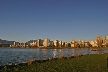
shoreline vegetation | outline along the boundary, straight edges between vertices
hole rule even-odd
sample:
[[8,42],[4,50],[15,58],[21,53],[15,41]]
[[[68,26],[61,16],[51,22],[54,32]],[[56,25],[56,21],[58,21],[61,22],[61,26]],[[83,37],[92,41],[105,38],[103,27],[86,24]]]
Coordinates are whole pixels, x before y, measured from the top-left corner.
[[108,53],[96,54],[92,54],[80,55],[78,52],[75,56],[71,56],[69,55],[66,57],[65,58],[63,54],[60,54],[62,55],[58,58],[50,58],[46,60],[31,60],[26,62],[20,63],[16,65],[15,64],[11,64],[3,66],[0,66],[0,72],[108,72]]

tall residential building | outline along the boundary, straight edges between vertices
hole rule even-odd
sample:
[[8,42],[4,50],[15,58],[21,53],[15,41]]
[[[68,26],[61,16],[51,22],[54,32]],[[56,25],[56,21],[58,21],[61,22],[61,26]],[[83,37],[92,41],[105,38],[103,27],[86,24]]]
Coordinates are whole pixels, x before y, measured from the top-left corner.
[[21,48],[25,47],[25,43],[19,43],[19,47],[23,47]]
[[90,43],[87,41],[84,42],[85,47],[90,47]]
[[82,41],[81,43],[81,40],[78,40],[78,44],[81,45]]
[[106,36],[105,37],[105,43],[108,43],[108,35]]
[[68,42],[65,42],[65,47],[68,47]]
[[108,47],[108,34],[106,37],[105,35],[104,43],[103,43],[105,47]]
[[49,44],[49,46],[54,46],[53,41],[50,41]]
[[62,47],[65,47],[65,42],[62,42]]
[[44,47],[48,47],[50,43],[50,41],[47,37],[46,39],[44,39],[43,45]]
[[72,40],[72,43],[75,43],[75,40]]
[[75,47],[75,40],[72,40],[71,45],[71,47]]
[[108,35],[104,37],[106,38],[104,39],[108,40]]
[[97,36],[96,39],[98,47],[101,47],[103,42],[103,40],[102,36]]
[[65,47],[71,47],[71,43],[69,42],[65,42]]
[[85,41],[83,40],[81,40],[81,47],[84,48],[85,46]]
[[59,41],[59,47],[62,47],[62,41]]
[[53,42],[55,47],[58,47],[59,43],[58,45],[58,40],[54,40]]
[[41,46],[41,39],[38,39],[37,41],[37,45],[38,47]]

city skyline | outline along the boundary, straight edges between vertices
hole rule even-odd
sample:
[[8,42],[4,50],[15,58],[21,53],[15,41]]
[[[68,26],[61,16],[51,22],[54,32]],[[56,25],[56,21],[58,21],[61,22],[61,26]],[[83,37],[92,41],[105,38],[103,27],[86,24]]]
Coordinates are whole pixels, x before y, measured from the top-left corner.
[[52,40],[56,40],[54,39],[66,41],[70,42],[72,39],[79,40],[79,39],[84,40],[90,40],[95,39],[96,36],[100,35],[103,37],[107,35],[108,34],[107,30],[108,30],[108,8],[107,10],[108,5],[108,1],[106,0],[89,0],[91,1],[83,0],[79,0],[75,1],[71,0],[72,1],[60,0],[38,0],[40,1],[32,0],[33,1],[29,0],[10,0],[12,1],[5,0],[1,0],[0,3],[0,34],[0,39],[13,40],[20,42],[27,42],[28,40],[37,39],[42,38],[40,39],[48,38]]
[[108,36],[107,34],[104,38],[101,36],[96,36],[96,39],[88,41],[84,40],[77,40],[79,41],[75,40],[70,41],[72,42],[67,42],[60,40],[55,40],[51,41],[49,38],[41,39],[34,40],[30,40],[26,42],[22,43],[14,41],[9,41],[0,39],[0,47],[8,47],[15,48],[13,47],[18,48],[18,47],[21,48],[26,48],[30,47],[31,48],[36,47],[34,48],[39,47],[39,48],[48,47],[55,47],[53,48],[57,47],[60,48],[64,47],[79,48],[90,47],[88,48],[93,47],[108,47]]
[[88,40],[83,39],[75,40],[77,39],[72,39],[69,41],[65,41],[57,39],[57,38],[53,40],[47,37],[45,38],[40,38],[28,40],[24,42],[14,41],[16,40],[11,40],[7,39],[9,40],[5,39],[0,39],[1,40],[6,41],[10,41],[15,42],[13,41],[21,43],[25,43],[30,41],[31,42],[38,42],[38,40],[44,41],[45,39],[45,42],[47,38],[49,41],[55,41],[56,40],[60,42],[60,41],[65,42],[80,41],[80,40],[83,41],[90,41],[98,39],[97,38],[97,37],[101,37],[102,40],[105,40],[107,36],[108,39],[108,34],[104,36],[100,35],[101,36],[96,35],[98,36],[94,37],[94,39]]

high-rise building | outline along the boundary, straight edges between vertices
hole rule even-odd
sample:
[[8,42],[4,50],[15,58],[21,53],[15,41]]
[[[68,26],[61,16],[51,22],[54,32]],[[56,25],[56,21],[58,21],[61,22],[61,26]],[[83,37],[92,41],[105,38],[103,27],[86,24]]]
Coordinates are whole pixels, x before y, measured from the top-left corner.
[[101,47],[103,42],[103,40],[102,36],[97,36],[96,39],[98,47]]
[[46,40],[45,38],[43,43],[44,47],[48,47],[50,43],[50,41],[47,37]]
[[104,44],[103,42],[104,46],[104,47],[108,47],[108,34],[106,37],[105,35]]
[[104,39],[108,40],[108,35],[104,37],[106,38]]
[[50,41],[49,44],[49,46],[54,46],[53,41]]
[[71,47],[75,47],[75,40],[72,40],[71,45]]
[[59,41],[59,47],[62,47],[62,41]]
[[58,45],[58,40],[54,40],[53,42],[55,47],[58,47],[59,43]]
[[84,43],[85,47],[90,47],[90,43],[86,41]]
[[62,47],[65,47],[65,42],[62,42]]
[[105,43],[108,43],[108,35],[106,36],[105,37]]
[[65,47],[69,46],[68,45],[68,42],[65,42]]
[[37,45],[38,47],[41,46],[41,39],[38,39],[37,41]]
[[81,47],[84,48],[85,46],[85,41],[83,40],[81,40]]

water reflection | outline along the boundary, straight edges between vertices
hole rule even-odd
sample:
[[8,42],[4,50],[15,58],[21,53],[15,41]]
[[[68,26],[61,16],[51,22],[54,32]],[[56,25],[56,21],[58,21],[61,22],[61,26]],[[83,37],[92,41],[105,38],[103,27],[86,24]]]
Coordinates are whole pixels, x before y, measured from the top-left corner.
[[48,59],[48,57],[47,53],[48,49],[43,49],[42,52],[42,59],[44,60]]
[[55,50],[54,48],[53,54],[53,58],[56,58],[57,52],[56,48]]
[[10,48],[0,48],[0,67],[2,65],[6,65],[10,63],[14,63],[15,64],[23,62],[30,60],[38,60],[43,59],[44,60],[50,58],[56,58],[60,57],[61,53],[62,55],[63,53],[66,58],[68,55],[73,56],[77,54],[78,53],[82,55],[87,54],[93,54],[104,53],[108,53],[108,49],[104,49],[95,51],[91,51],[91,49],[84,48],[80,49],[29,49],[31,48],[25,49],[26,48],[23,49],[19,48],[15,49],[14,47],[14,49]]
[[40,58],[40,49],[36,49],[36,60],[39,60]]

